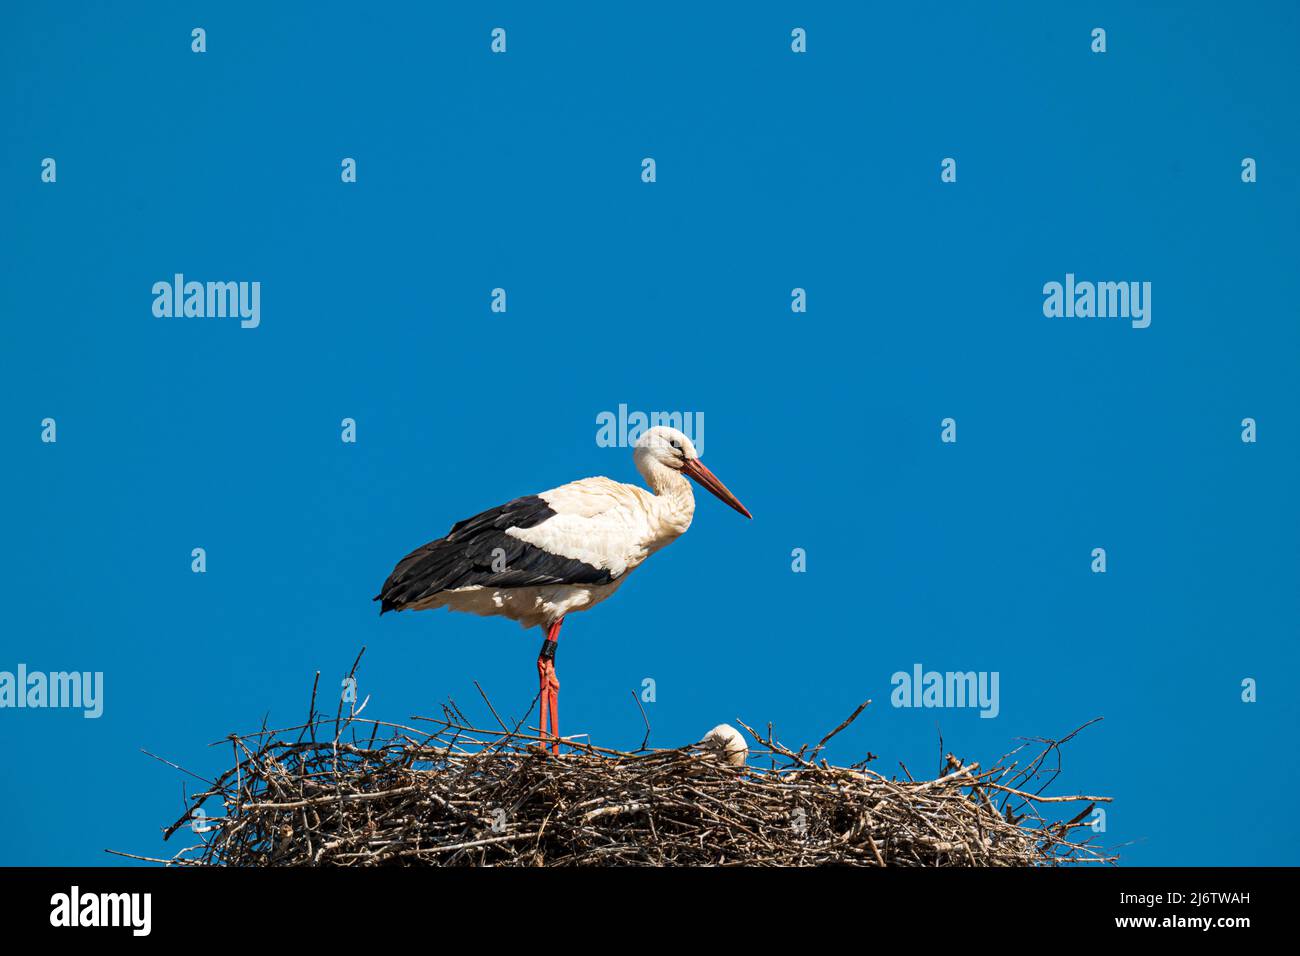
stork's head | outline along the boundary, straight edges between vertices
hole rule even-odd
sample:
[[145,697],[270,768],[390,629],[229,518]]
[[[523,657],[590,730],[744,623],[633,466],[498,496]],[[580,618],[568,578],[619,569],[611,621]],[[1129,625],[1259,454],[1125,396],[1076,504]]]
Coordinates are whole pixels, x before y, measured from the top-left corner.
[[638,469],[649,480],[657,470],[666,469],[687,475],[730,507],[748,518],[753,517],[744,506],[700,460],[699,455],[689,437],[679,430],[666,426],[656,426],[647,430],[636,442],[634,454]]

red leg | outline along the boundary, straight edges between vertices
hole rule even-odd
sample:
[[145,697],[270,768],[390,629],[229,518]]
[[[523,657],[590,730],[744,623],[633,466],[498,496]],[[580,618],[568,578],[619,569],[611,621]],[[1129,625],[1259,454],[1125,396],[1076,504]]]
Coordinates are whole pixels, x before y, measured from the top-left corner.
[[[554,661],[562,618],[549,625],[537,662],[540,682],[539,697],[541,708],[541,714],[539,723],[540,735],[544,738],[549,734],[554,737],[553,754],[559,755],[558,699],[559,683],[555,668]],[[548,732],[548,715],[550,726]]]
[[540,736],[544,738],[548,737],[550,705],[547,676],[547,663],[540,656],[537,663],[540,683],[539,692],[539,704],[540,708],[539,725]]

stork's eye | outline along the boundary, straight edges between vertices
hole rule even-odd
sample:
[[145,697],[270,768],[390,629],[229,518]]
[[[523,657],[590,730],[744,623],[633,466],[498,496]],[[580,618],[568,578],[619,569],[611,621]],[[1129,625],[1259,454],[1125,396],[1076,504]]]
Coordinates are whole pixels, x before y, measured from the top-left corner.
[[681,444],[676,440],[671,440],[670,443],[674,449],[681,450]]

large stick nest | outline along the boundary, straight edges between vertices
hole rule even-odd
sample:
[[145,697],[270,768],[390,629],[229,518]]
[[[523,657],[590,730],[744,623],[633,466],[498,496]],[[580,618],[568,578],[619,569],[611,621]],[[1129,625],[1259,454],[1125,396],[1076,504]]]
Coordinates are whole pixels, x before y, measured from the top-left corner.
[[834,766],[818,756],[825,744],[864,711],[865,703],[815,746],[792,749],[742,723],[750,738],[748,762],[739,767],[702,743],[674,749],[624,752],[568,740],[558,758],[544,751],[537,733],[508,727],[486,703],[498,730],[478,727],[451,703],[440,718],[412,718],[422,729],[359,717],[360,709],[323,718],[316,712],[314,691],[310,719],[302,726],[229,736],[235,765],[188,801],[186,813],[164,833],[198,833],[198,840],[164,863],[201,866],[546,865],[719,865],[1012,866],[1115,861],[1092,843],[1087,816],[1104,797],[1047,795],[1043,792],[1060,771],[1061,740],[1028,739],[988,770],[946,754],[944,770],[935,779],[887,778],[866,766],[873,756],[853,766]]

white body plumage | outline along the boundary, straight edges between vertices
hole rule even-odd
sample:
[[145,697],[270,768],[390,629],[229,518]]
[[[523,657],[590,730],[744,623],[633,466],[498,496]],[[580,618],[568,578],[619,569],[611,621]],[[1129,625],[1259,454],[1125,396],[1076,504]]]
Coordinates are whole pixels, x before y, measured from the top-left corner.
[[533,527],[506,529],[506,534],[548,552],[608,571],[613,579],[608,584],[559,584],[536,587],[501,588],[486,586],[472,586],[441,592],[427,607],[445,606],[457,611],[486,615],[500,615],[519,622],[524,627],[544,626],[569,614],[591,608],[615,593],[631,571],[652,554],[673,541],[690,527],[695,505],[690,485],[678,475],[679,486],[660,496],[639,487],[598,476],[576,481],[537,495],[553,509],[556,515]]
[[458,523],[447,536],[412,552],[399,563],[378,597],[385,610],[448,608],[468,613],[508,617],[526,627],[546,627],[570,614],[593,607],[616,592],[631,571],[690,528],[696,504],[687,474],[745,516],[750,514],[701,462],[689,438],[675,429],[660,426],[647,431],[636,443],[633,459],[649,490],[602,477],[587,478],[519,499]]

